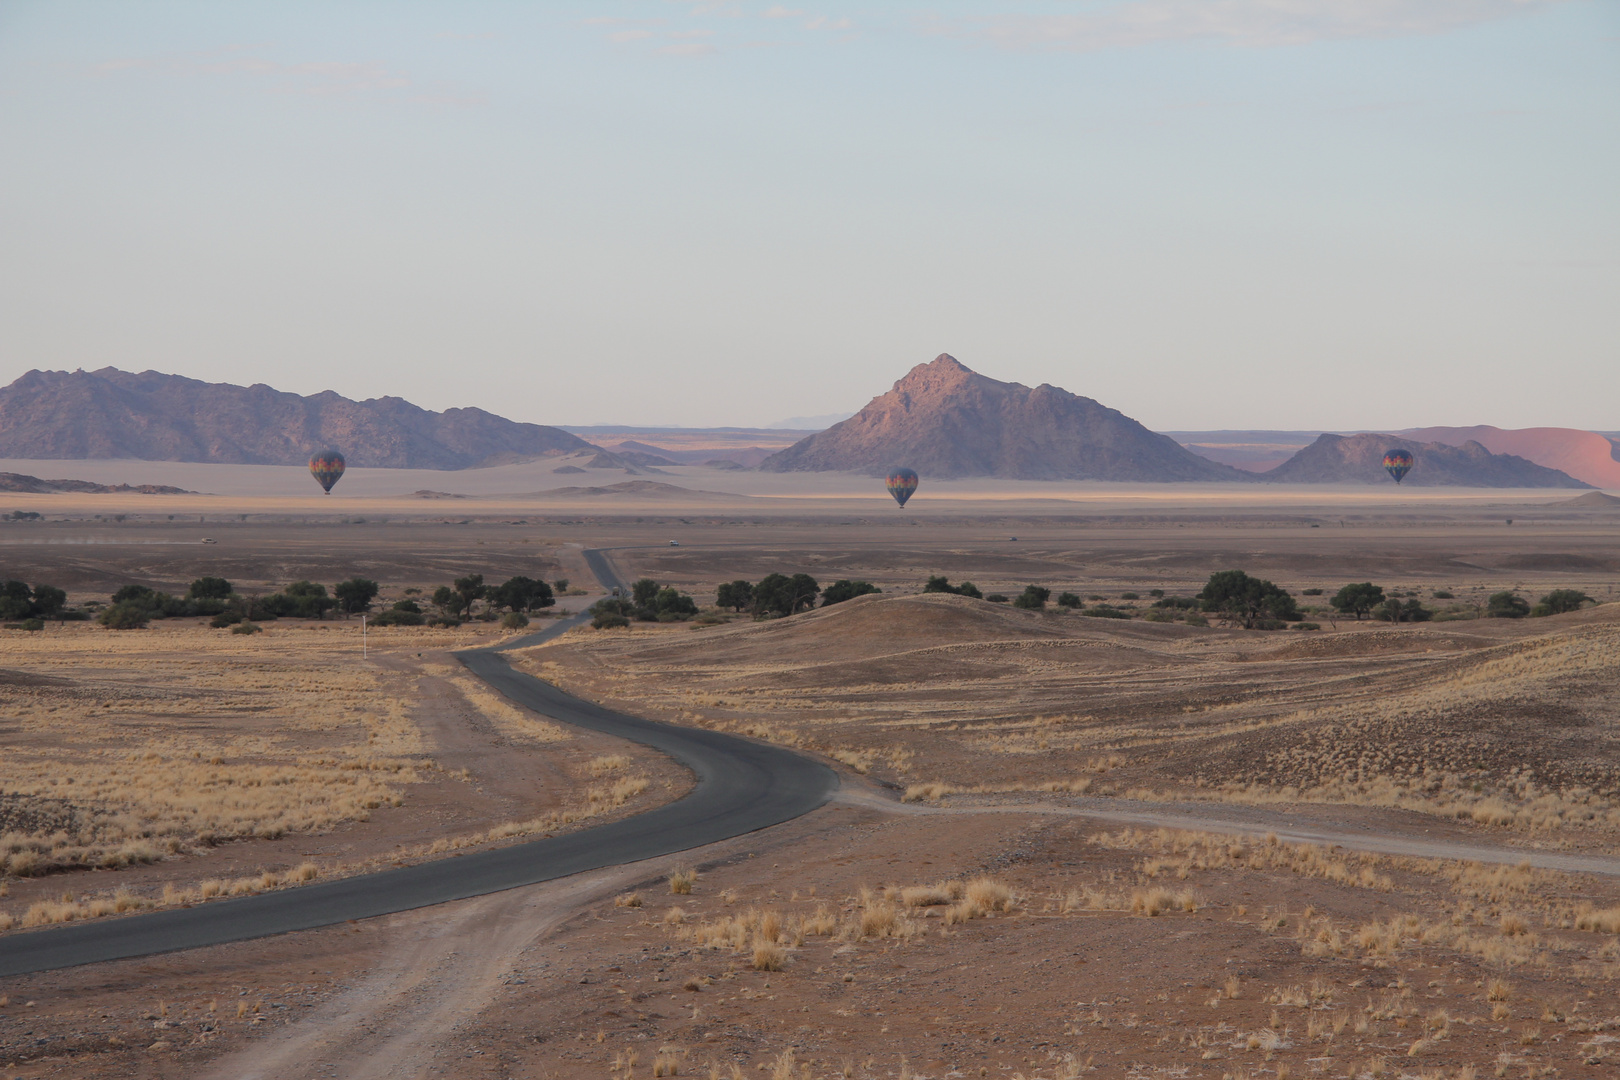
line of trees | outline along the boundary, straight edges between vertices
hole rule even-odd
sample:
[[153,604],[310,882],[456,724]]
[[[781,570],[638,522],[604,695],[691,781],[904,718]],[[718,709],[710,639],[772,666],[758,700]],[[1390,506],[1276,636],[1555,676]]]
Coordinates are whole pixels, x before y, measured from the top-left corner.
[[783,617],[814,608],[819,598],[821,607],[831,606],[863,595],[881,593],[881,589],[869,582],[857,579],[840,579],[823,589],[813,577],[802,572],[791,575],[772,573],[756,583],[740,580],[722,584],[717,590],[717,605],[739,613],[746,611],[758,618]]
[[670,586],[664,586],[650,578],[642,578],[632,585],[628,596],[613,596],[605,598],[593,606],[593,626],[598,629],[628,626],[631,621],[661,622],[687,621],[698,614],[698,606],[690,596]]

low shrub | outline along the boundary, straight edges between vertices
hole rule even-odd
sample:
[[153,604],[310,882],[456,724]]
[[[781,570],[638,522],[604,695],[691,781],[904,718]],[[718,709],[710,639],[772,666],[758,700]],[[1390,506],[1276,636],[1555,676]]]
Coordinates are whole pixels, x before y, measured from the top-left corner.
[[242,621],[235,625],[231,629],[231,634],[237,634],[250,635],[262,632],[262,628],[258,625],[250,621]]
[[101,612],[98,621],[108,629],[123,630],[145,628],[150,621],[151,612],[138,601],[126,600],[111,604]]

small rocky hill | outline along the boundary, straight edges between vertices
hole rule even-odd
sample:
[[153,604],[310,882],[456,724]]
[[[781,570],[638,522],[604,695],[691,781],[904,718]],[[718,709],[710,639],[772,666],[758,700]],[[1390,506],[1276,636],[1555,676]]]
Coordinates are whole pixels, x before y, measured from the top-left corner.
[[1394,485],[1381,463],[1386,451],[1397,447],[1412,452],[1415,462],[1402,486],[1454,486],[1520,488],[1586,488],[1591,486],[1562,472],[1510,454],[1493,454],[1477,441],[1466,441],[1460,447],[1433,442],[1417,442],[1401,436],[1371,433],[1348,436],[1325,434],[1282,464],[1260,476],[1264,481],[1288,483],[1354,483]]
[[930,363],[916,366],[887,393],[876,398],[854,416],[766,458],[758,467],[762,471],[850,471],[879,475],[896,466],[910,466],[925,478],[987,476],[1015,479],[1124,481],[1128,482],[1251,481],[1253,476],[1201,457],[1117,411],[1095,401],[1046,384],[1033,388],[992,379],[972,371],[946,353]]
[[[307,397],[259,384],[248,386],[207,382],[151,371],[132,373],[109,367],[94,371],[30,371],[0,391],[0,458],[55,459],[132,459],[241,464],[302,464],[313,451],[332,445],[343,451],[351,467],[459,469],[558,455],[599,452],[591,443],[554,427],[514,422],[473,407],[431,412],[394,396],[356,401],[329,391]],[[593,467],[624,468],[630,465],[611,454]]]
[[31,475],[6,472],[0,472],[0,491],[43,494],[66,493],[125,493],[148,494],[196,494],[189,490],[173,486],[152,484],[132,485],[127,484],[109,485],[73,479],[43,479]]

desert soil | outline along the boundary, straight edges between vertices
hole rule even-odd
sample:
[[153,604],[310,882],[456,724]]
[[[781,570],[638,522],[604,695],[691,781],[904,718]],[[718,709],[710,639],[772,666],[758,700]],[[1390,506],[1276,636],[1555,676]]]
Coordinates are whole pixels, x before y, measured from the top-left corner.
[[[804,819],[673,859],[327,930],[0,982],[0,1076],[918,1077],[979,1076],[1421,1077],[1602,1075],[1620,1043],[1620,890],[1614,877],[1440,858],[1455,845],[1562,855],[1613,853],[1615,606],[1510,625],[1490,620],[1267,633],[1032,612],[917,592],[932,572],[1013,594],[1029,582],[1131,605],[1120,593],[1191,595],[1212,570],[1238,566],[1296,591],[1368,579],[1421,596],[1452,590],[1460,614],[1492,590],[1574,587],[1608,600],[1620,571],[1606,526],[1575,513],[1530,523],[1482,499],[1459,506],[1345,503],[1336,514],[1228,507],[1012,517],[654,512],[562,518],[285,522],[211,524],[226,552],[175,543],[167,523],[49,523],[60,543],[7,543],[27,577],[102,596],[129,579],[169,589],[222,567],[256,585],[371,571],[393,596],[471,571],[585,579],[579,546],[609,547],[625,578],[650,575],[710,603],[716,583],[778,571],[873,580],[883,595],[784,621],[576,632],[520,661],[566,687],[651,716],[753,732],[828,756],[845,772],[846,798]],[[544,718],[510,716],[455,676],[444,641],[378,635],[354,676],[368,711],[251,729],[243,694],[205,682],[230,665],[204,627],[160,627],[92,662],[4,633],[8,743],[48,760],[53,717],[71,713],[58,754],[110,755],[113,741],[164,755],[193,729],[225,746],[253,735],[256,768],[365,745],[365,715],[404,717],[421,780],[394,783],[404,801],[303,831],[168,852],[155,864],[5,879],[7,912],[52,900],[314,862],[350,865],[482,829],[580,798],[595,758],[623,755],[653,783],[640,800],[678,795],[681,779],[649,755],[580,733],[540,739]],[[325,631],[286,622],[254,640],[291,686]],[[1289,842],[1289,825],[1429,843],[1406,856]],[[1196,827],[1163,832],[1083,815],[1087,807],[1168,802]],[[696,867],[691,893],[671,893],[670,873]]]

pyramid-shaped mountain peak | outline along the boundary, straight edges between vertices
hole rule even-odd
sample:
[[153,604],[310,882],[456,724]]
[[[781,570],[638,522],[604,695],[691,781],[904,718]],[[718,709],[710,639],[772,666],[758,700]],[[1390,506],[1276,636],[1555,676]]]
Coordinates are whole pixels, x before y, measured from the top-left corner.
[[766,471],[854,471],[878,475],[896,466],[909,466],[926,477],[990,476],[1019,479],[1082,479],[1132,481],[1248,481],[1252,476],[1195,455],[1170,438],[1150,431],[1138,422],[1091,399],[1045,385],[1035,389],[979,375],[946,352],[931,362],[917,365],[887,393],[875,398],[857,415],[767,458],[759,467]]

